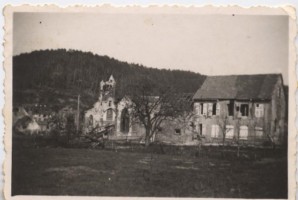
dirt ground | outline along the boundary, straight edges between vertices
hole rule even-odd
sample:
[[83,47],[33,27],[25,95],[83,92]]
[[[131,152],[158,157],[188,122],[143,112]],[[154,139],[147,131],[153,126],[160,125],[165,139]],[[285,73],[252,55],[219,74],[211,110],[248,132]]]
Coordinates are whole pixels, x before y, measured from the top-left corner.
[[287,198],[287,166],[286,157],[281,156],[262,158],[254,160],[236,159],[228,159],[220,157],[201,156],[201,157],[147,153],[117,151],[93,149],[77,149],[63,148],[23,146],[14,144],[13,152],[12,183],[12,195],[79,195],[104,196],[179,197],[210,197],[233,198]]

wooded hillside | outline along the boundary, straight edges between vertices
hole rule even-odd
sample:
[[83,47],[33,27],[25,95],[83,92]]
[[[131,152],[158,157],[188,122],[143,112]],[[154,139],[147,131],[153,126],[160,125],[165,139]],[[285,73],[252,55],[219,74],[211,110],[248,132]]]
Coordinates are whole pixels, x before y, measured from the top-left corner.
[[123,96],[131,84],[139,82],[146,79],[157,87],[170,87],[179,93],[194,93],[200,87],[206,77],[198,73],[187,71],[150,68],[141,65],[124,62],[105,56],[101,56],[88,52],[84,52],[73,50],[57,49],[59,50],[49,50],[35,51],[30,53],[18,55],[13,58],[13,86],[14,104],[33,103],[48,103],[53,104],[75,102],[76,95],[81,94],[82,98],[82,103],[87,107],[94,103],[98,96],[100,80],[107,80],[112,73],[117,83],[116,88],[118,98]]

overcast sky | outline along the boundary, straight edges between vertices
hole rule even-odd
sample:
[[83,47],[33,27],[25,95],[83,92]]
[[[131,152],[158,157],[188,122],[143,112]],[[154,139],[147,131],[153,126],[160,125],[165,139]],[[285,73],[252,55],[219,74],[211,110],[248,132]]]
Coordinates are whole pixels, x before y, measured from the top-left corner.
[[14,55],[41,49],[55,49],[59,48],[74,49],[93,52],[100,55],[106,55],[124,61],[143,64],[148,67],[189,70],[208,75],[243,74],[272,73],[282,73],[285,83],[288,84],[287,68],[288,64],[288,16],[262,16],[220,15],[174,14],[77,14],[70,13],[66,14],[52,13],[14,13],[13,46]]

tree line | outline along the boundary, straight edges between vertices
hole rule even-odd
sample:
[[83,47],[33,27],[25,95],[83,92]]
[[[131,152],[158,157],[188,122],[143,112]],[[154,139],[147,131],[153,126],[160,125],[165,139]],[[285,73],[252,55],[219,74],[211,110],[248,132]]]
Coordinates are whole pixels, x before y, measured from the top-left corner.
[[[139,64],[125,62],[106,56],[102,56],[89,52],[84,52],[76,50],[56,49],[58,50],[41,50],[19,55],[13,57],[13,84],[14,98],[18,103],[22,103],[22,98],[18,98],[17,92],[22,93],[27,90],[34,90],[38,92],[46,88],[50,91],[54,91],[59,94],[66,94],[71,97],[81,93],[83,102],[89,98],[97,99],[99,91],[99,85],[101,80],[107,80],[112,73],[116,81],[116,96],[120,98],[125,95],[131,85],[137,82],[148,81],[156,88],[163,88],[168,85],[178,93],[194,93],[201,85],[205,79],[205,76],[200,74],[189,71],[149,68]],[[42,98],[54,98],[49,93]]]

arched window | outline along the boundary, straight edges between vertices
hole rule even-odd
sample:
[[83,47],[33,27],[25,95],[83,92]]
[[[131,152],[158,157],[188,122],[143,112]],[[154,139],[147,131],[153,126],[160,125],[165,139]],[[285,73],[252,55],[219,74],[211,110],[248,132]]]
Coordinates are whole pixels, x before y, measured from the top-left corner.
[[89,126],[93,126],[93,115],[90,115],[89,117],[88,124]]
[[107,112],[107,120],[113,120],[113,110],[112,109],[108,109]]
[[128,110],[127,108],[124,108],[121,113],[121,120],[120,127],[120,131],[124,133],[128,133],[129,131],[130,120]]

